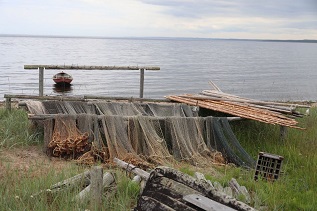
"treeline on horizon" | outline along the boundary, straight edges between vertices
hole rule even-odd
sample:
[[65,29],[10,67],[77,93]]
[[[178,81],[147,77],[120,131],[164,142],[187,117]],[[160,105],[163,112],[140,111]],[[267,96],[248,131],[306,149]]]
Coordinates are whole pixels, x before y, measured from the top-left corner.
[[169,40],[218,40],[239,41],[253,41],[274,42],[290,42],[311,43],[317,43],[317,40],[308,39],[298,40],[292,40],[286,39],[288,40],[274,39],[246,39],[226,38],[208,38],[188,37],[113,37],[93,36],[83,36],[53,35],[34,35],[14,34],[0,34],[0,37],[28,37],[49,38],[83,38],[83,39],[87,38],[92,39],[147,39],[152,40],[150,39]]

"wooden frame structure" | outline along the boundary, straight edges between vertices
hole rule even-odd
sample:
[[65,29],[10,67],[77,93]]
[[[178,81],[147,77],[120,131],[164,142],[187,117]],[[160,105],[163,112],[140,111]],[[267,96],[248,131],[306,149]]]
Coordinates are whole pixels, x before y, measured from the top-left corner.
[[160,67],[139,66],[100,66],[72,65],[24,65],[24,69],[38,69],[39,71],[39,96],[43,96],[44,94],[44,88],[43,90],[44,84],[44,69],[46,70],[50,69],[59,70],[139,70],[140,72],[140,92],[139,97],[143,99],[144,87],[144,71],[147,70],[156,71],[160,70]]

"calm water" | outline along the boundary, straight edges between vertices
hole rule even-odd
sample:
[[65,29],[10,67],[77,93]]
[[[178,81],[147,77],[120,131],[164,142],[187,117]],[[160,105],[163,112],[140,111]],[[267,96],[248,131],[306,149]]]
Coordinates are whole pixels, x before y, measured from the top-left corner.
[[[38,70],[24,70],[22,65],[31,64],[122,65],[157,66],[162,67],[160,71],[146,71],[144,97],[161,98],[170,94],[198,93],[202,90],[210,89],[208,81],[212,80],[224,91],[230,93],[262,100],[317,100],[317,43],[298,43],[246,41],[208,40],[178,40],[172,39],[168,40],[152,39],[100,39],[64,38],[14,37],[0,37],[0,100],[3,100],[3,94],[38,94]],[[68,93],[57,92],[53,85],[52,76],[59,71],[47,70],[44,75],[44,95],[93,95],[139,97],[139,71],[85,71],[71,70],[65,71],[73,76],[73,85]]]

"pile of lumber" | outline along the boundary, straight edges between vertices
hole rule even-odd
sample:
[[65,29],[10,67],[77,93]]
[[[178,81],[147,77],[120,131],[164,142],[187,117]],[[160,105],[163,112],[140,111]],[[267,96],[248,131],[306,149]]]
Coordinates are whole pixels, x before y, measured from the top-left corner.
[[258,121],[275,125],[285,126],[300,129],[304,129],[297,126],[298,123],[295,119],[295,117],[302,117],[305,115],[295,110],[298,108],[309,108],[309,106],[305,105],[276,102],[259,101],[251,99],[241,97],[229,94],[223,92],[217,87],[213,83],[215,90],[205,90],[200,93],[202,94],[196,94],[194,95],[190,94],[167,96],[166,98],[173,101],[184,103],[194,106],[198,106],[204,108],[240,117],[244,118]]

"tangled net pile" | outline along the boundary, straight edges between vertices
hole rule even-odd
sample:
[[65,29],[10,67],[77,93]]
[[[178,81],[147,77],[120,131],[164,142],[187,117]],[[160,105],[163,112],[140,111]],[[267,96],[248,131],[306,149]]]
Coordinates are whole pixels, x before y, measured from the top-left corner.
[[[234,135],[226,118],[206,117],[198,117],[197,111],[192,107],[181,104],[128,103],[124,102],[102,102],[92,103],[76,102],[44,101],[40,112],[47,114],[56,114],[54,119],[46,119],[45,134],[45,139],[54,156],[73,155],[80,163],[91,164],[96,160],[107,161],[112,161],[114,157],[131,162],[135,164],[149,163],[157,165],[172,163],[176,161],[183,161],[202,166],[212,163],[219,163],[232,162],[241,166],[254,166],[254,161],[243,149]],[[35,110],[31,103],[27,103],[29,110]],[[36,108],[41,107],[36,102]]]
[[53,135],[48,145],[48,149],[53,156],[60,157],[70,157],[75,158],[89,148],[90,143],[88,143],[88,132],[82,134],[76,127],[76,123],[73,118],[68,116],[63,118],[55,118],[55,125]]

